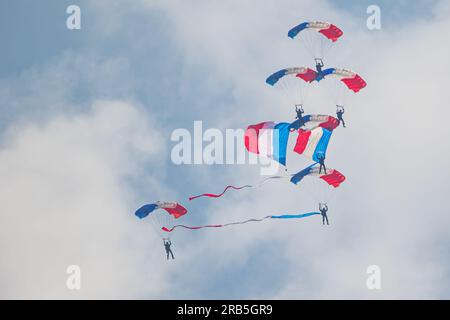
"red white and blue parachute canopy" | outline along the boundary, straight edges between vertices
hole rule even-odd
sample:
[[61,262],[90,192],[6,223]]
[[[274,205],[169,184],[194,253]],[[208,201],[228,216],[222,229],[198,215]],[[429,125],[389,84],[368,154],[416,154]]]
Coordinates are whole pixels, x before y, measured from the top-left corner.
[[286,76],[294,76],[302,79],[308,82],[310,82],[314,81],[317,77],[317,72],[309,68],[305,67],[293,67],[289,68],[286,68],[278,71],[272,74],[266,79],[266,83],[272,86],[273,86],[278,83],[279,80]]
[[295,120],[290,126],[291,128],[296,130],[300,128],[301,124],[305,131],[312,130],[316,128],[321,127],[330,131],[332,131],[339,126],[340,123],[339,120],[334,117],[327,115],[314,114],[312,115],[308,115],[304,116],[300,119]]
[[[363,78],[354,72],[346,69],[330,68],[329,69],[325,69],[323,72],[323,76],[326,77],[330,75],[335,77],[337,78],[344,83],[347,87],[349,89],[355,92],[355,93],[359,92],[362,88],[366,87],[367,84]],[[308,80],[303,79],[307,82]]]
[[337,170],[329,168],[326,169],[326,175],[324,172],[320,173],[319,166],[318,168],[316,163],[302,170],[294,175],[293,176],[290,181],[297,185],[306,176],[318,177],[323,180],[327,183],[335,188],[339,187],[341,183],[345,181],[345,176]]
[[288,123],[263,122],[258,124],[248,126],[244,136],[246,149],[250,152],[273,159],[283,165],[286,165],[286,152],[290,129],[290,124]]
[[319,162],[320,158],[326,155],[326,152],[330,138],[333,132],[322,127],[318,127],[312,130],[308,130],[298,129],[298,135],[294,149],[294,151],[316,162]]
[[145,218],[146,217],[154,211],[158,209],[163,209],[170,215],[177,219],[187,213],[187,209],[182,206],[176,202],[157,201],[157,202],[151,204],[147,204],[138,209],[135,213],[135,215],[141,219]]
[[313,30],[321,34],[331,41],[334,42],[343,35],[343,31],[334,25],[326,22],[313,21],[311,22],[304,22],[296,26],[289,30],[288,36],[293,39],[299,35],[303,31],[309,30]]
[[289,76],[294,76],[303,80],[306,82],[310,83],[315,80],[319,81],[323,78],[329,76],[333,76],[342,81],[348,88],[356,93],[366,86],[367,84],[363,78],[354,72],[346,69],[332,68],[324,69],[320,77],[316,71],[310,68],[306,67],[293,67],[291,68],[286,68],[278,71],[272,74],[266,79],[266,83],[273,86],[277,84],[282,78]]

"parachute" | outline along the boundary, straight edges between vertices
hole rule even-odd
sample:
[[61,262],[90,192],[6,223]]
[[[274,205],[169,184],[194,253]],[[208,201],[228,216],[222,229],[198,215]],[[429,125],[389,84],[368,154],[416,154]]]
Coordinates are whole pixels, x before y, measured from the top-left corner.
[[[172,225],[175,219],[177,219],[181,217],[187,213],[187,209],[182,206],[176,202],[169,202],[157,201],[157,202],[145,205],[136,210],[135,214],[138,218],[143,219],[147,217],[150,222],[152,227],[157,234],[162,238],[164,238],[165,233],[163,232],[162,227]],[[158,209],[164,209],[162,210],[156,210]]]
[[286,104],[294,106],[304,105],[308,97],[309,86],[313,83],[319,82],[326,79],[325,84],[322,84],[333,100],[335,104],[345,104],[344,99],[348,93],[347,88],[351,92],[356,93],[368,85],[361,76],[354,72],[347,69],[333,68],[328,68],[324,70],[319,75],[317,71],[307,67],[292,67],[279,70],[272,74],[266,79],[266,83],[281,92],[281,97],[284,98]]
[[[306,74],[299,74],[296,76],[307,82],[311,82],[314,80],[320,81],[322,79],[330,75],[336,77],[346,85],[348,89],[349,89],[356,93],[358,92],[367,85],[364,79],[360,76],[354,72],[346,69],[333,68],[330,68],[323,70],[321,77],[319,77],[316,71],[310,69],[308,70],[313,71]],[[312,76],[314,78],[311,80]]]
[[320,212],[310,212],[308,213],[300,214],[296,214],[288,215],[290,214],[280,215],[266,216],[258,219],[252,218],[254,219],[249,219],[242,221],[232,222],[224,224],[205,225],[201,226],[176,225],[170,228],[164,227],[163,228],[164,231],[169,233],[178,228],[183,228],[193,230],[197,230],[207,228],[219,228],[245,224],[251,222],[259,222],[263,221],[267,219],[299,219],[315,215],[320,215]]
[[316,59],[323,59],[324,57],[333,45],[343,34],[342,30],[330,23],[317,21],[312,21],[310,22],[303,22],[288,31],[288,36],[292,39],[298,38],[309,53]]
[[272,86],[280,93],[280,97],[284,100],[284,104],[295,106],[304,105],[308,96],[307,94],[308,84],[301,80],[302,79],[309,82],[314,80],[317,76],[316,71],[306,67],[295,67],[291,68],[288,68],[277,71],[265,79],[267,84]]
[[320,169],[319,164],[315,163],[293,175],[290,181],[301,189],[309,194],[311,198],[320,203],[326,203],[331,200],[336,194],[335,189],[339,188],[342,183],[347,179],[342,173],[335,169],[326,167],[326,174],[323,169],[322,172],[319,172]]
[[282,84],[281,80],[285,78],[292,78],[292,76],[302,79],[306,82],[311,83],[315,80],[318,81],[330,75],[335,77],[342,81],[347,87],[349,89],[356,93],[366,86],[367,84],[363,78],[359,75],[352,71],[347,69],[332,68],[324,69],[320,78],[317,71],[307,67],[293,67],[280,70],[272,74],[266,79],[266,83],[274,87],[277,84]]
[[288,68],[280,70],[272,74],[266,79],[266,83],[273,86],[278,83],[278,81],[284,77],[286,77],[292,75],[301,78],[306,81],[311,82],[316,79],[317,75],[317,72],[307,67],[291,67],[293,68]]
[[361,76],[354,72],[347,69],[332,68],[328,68],[323,71],[323,77],[320,85],[323,86],[325,91],[333,101],[337,105],[343,106],[347,105],[348,97],[352,95],[357,93],[367,86],[366,82]]
[[335,188],[339,187],[340,184],[345,180],[345,176],[337,170],[329,168],[326,169],[326,172],[320,173],[316,163],[310,166],[293,175],[290,181],[297,185],[306,176],[318,177],[323,180],[331,186]]

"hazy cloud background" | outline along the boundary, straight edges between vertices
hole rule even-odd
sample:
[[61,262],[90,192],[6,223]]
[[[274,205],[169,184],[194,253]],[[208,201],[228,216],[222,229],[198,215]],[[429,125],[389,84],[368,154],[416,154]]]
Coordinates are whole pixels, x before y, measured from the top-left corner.
[[[450,7],[446,1],[379,2],[382,12],[382,31],[368,31],[365,24],[367,2],[291,1],[193,1],[136,1],[131,4],[118,1],[81,1],[82,30],[69,32],[65,27],[67,1],[32,3],[20,1],[1,4],[2,26],[0,35],[5,46],[0,65],[0,211],[0,298],[288,298],[449,298],[448,210],[446,206],[449,154],[447,116],[450,47],[444,41],[450,26]],[[204,128],[241,128],[251,123],[270,120],[285,121],[294,117],[291,108],[281,105],[264,80],[268,73],[287,66],[312,64],[309,57],[299,45],[286,37],[287,30],[298,22],[311,19],[326,20],[341,26],[345,34],[327,58],[327,64],[356,69],[368,82],[368,87],[350,100],[346,115],[348,129],[335,131],[327,161],[346,174],[348,181],[330,206],[331,227],[323,227],[318,218],[291,222],[270,222],[220,230],[195,232],[181,230],[173,237],[175,261],[166,262],[162,244],[146,223],[135,219],[133,212],[139,205],[156,200],[177,200],[189,206],[190,214],[182,220],[188,224],[219,223],[276,213],[314,211],[316,204],[309,195],[283,182],[275,182],[257,190],[230,194],[218,201],[199,200],[188,204],[187,196],[206,191],[220,191],[223,185],[251,183],[260,179],[258,166],[174,166],[170,161],[170,133],[177,128],[192,129],[194,120],[203,120]],[[382,291],[366,290],[366,267],[375,263],[382,268]],[[66,290],[67,265],[79,264],[82,271],[82,291]],[[309,110],[334,113],[334,107],[325,96],[319,96]]]

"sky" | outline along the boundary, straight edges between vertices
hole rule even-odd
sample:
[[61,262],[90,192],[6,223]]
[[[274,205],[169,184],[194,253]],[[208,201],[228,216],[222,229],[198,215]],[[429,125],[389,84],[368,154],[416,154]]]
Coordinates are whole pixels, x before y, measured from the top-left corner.
[[[446,33],[450,28],[450,6],[447,1],[236,1],[89,1],[1,1],[0,6],[0,189],[0,298],[9,299],[446,299],[450,298],[449,213],[447,207],[450,151],[445,138],[449,136],[448,119],[450,51]],[[264,121],[290,121],[294,116],[292,108],[281,103],[280,96],[263,82],[269,73],[285,67],[313,64],[302,46],[285,35],[291,26],[307,20],[327,20],[341,27],[345,34],[327,55],[326,64],[357,70],[367,81],[367,88],[348,99],[345,117],[348,127],[334,132],[326,160],[348,178],[329,204],[330,226],[322,226],[319,216],[297,221],[270,221],[229,228],[197,231],[178,230],[172,237],[175,260],[167,261],[162,242],[146,220],[138,221],[133,212],[141,205],[159,200],[175,200],[186,206],[190,212],[179,221],[191,225],[222,223],[273,214],[310,212],[318,206],[308,192],[281,181],[265,184],[262,188],[226,194],[222,199],[187,201],[190,195],[206,192],[220,192],[225,185],[254,183],[261,179],[259,165],[175,165],[171,159],[171,132],[182,127],[192,132],[195,120],[202,120],[203,128],[234,129]],[[305,110],[333,115],[335,108],[328,97],[317,89]],[[66,7],[76,3],[81,9],[81,30],[66,29]],[[381,30],[368,30],[366,8],[373,3],[381,8]],[[375,264],[381,269],[381,290],[368,290],[366,269]],[[69,265],[80,266],[82,288],[70,291],[66,285]],[[292,159],[292,166],[304,164]]]

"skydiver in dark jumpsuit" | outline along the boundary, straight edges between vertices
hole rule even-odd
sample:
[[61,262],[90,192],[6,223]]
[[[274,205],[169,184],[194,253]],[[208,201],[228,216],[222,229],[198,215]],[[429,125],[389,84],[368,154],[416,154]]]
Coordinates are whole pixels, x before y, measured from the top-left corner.
[[299,119],[294,122],[296,124],[295,128],[297,129],[304,126],[305,123],[303,119],[304,110],[302,105],[300,104],[295,106],[295,110],[297,115],[296,114],[296,119]]
[[323,207],[321,203],[319,203],[319,209],[321,213],[323,220],[323,225],[325,225],[325,220],[327,224],[328,226],[329,224],[329,223],[327,215],[328,208],[326,204],[325,203]]
[[316,80],[318,81],[322,80],[324,76],[323,77],[323,72],[322,68],[324,65],[322,59],[315,59],[316,63],[316,67],[317,75]]
[[172,243],[171,242],[170,240],[166,241],[167,240],[163,239],[164,243],[164,245],[167,255],[167,260],[169,260],[169,253],[172,257],[173,260],[174,258],[174,256],[172,252],[170,247]]
[[337,105],[336,114],[339,121],[340,123],[341,121],[344,128],[346,127],[345,124],[343,117],[342,119],[342,115],[343,115],[345,111],[343,106],[341,106]]
[[300,104],[301,105],[296,105],[295,107],[296,115],[297,113],[296,119],[302,119],[304,111],[303,108],[304,107]]
[[322,170],[323,167],[323,169],[325,174],[327,174],[325,165],[324,160],[325,162],[325,155],[321,154],[323,155],[319,155],[318,158],[320,166],[319,170],[319,174],[321,174]]

